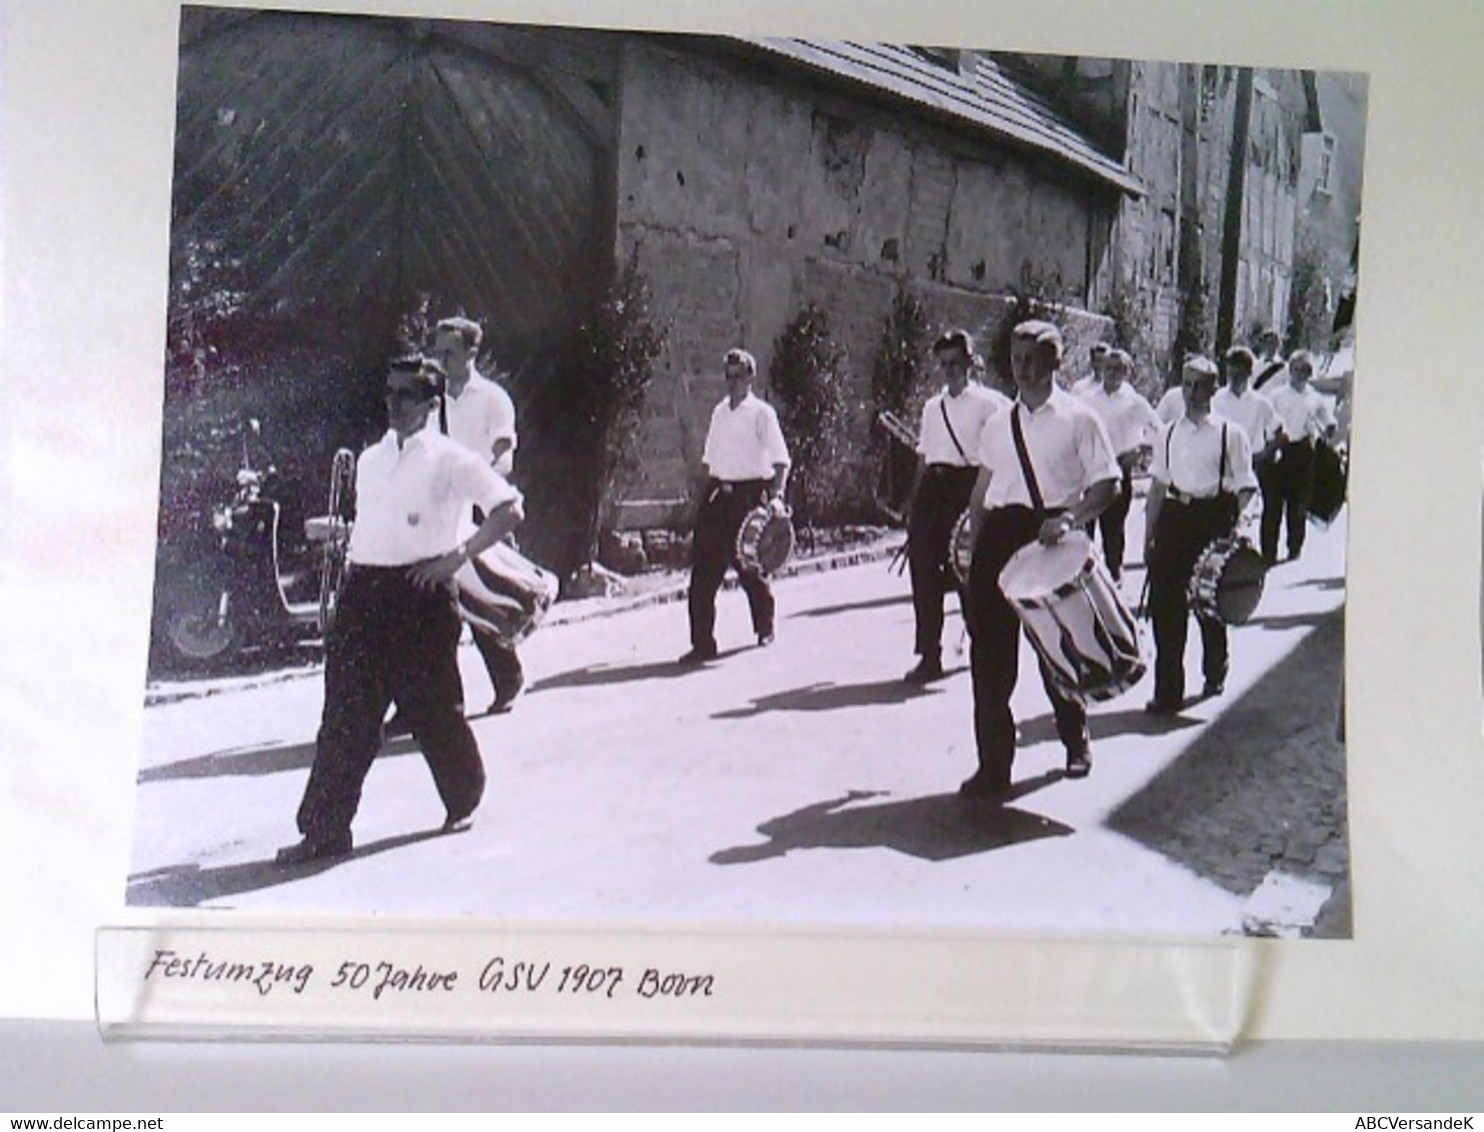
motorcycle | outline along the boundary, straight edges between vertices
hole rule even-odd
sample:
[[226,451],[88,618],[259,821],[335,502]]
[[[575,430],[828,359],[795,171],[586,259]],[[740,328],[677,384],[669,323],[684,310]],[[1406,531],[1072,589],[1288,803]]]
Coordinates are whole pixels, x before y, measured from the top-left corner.
[[259,466],[253,459],[253,447],[261,449],[259,420],[248,418],[242,434],[242,452],[232,497],[212,507],[211,525],[216,551],[213,567],[203,571],[215,579],[214,599],[203,599],[171,613],[166,620],[164,636],[175,659],[197,665],[219,662],[237,654],[285,647],[323,638],[332,620],[343,574],[355,460],[348,448],[336,452],[332,465],[327,513],[305,520],[303,540],[285,540],[282,503],[275,497],[277,470],[273,465]]

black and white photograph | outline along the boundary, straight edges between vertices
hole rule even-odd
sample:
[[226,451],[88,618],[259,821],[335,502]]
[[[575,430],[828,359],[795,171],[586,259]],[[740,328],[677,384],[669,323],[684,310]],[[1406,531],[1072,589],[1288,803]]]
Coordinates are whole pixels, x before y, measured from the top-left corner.
[[1346,556],[1368,84],[1365,73],[1226,62],[1035,54],[1001,48],[629,30],[186,6],[180,20],[153,609],[126,899],[130,906],[534,921],[1304,939],[1352,938],[1345,701]]

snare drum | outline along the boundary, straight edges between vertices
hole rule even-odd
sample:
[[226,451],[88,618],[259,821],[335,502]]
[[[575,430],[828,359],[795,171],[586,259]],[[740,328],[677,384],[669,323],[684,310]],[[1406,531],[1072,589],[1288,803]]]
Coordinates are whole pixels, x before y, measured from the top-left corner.
[[739,528],[735,544],[735,556],[739,569],[746,573],[764,576],[772,575],[786,563],[794,548],[795,534],[791,521],[786,513],[780,514],[765,504],[755,508],[747,514]]
[[465,563],[455,574],[460,614],[473,628],[485,630],[495,635],[504,646],[513,647],[537,629],[558,595],[559,583],[555,575],[521,555],[512,545],[501,542]]
[[949,547],[949,562],[953,573],[961,586],[967,586],[973,550],[971,519],[971,511],[967,508],[955,522],[951,533]]
[[1249,620],[1261,599],[1266,575],[1266,566],[1260,553],[1249,540],[1239,536],[1229,535],[1213,540],[1196,560],[1187,589],[1190,608],[1199,618],[1240,626]]
[[1086,534],[1076,530],[1051,547],[1034,541],[1015,553],[999,577],[1000,588],[1024,626],[1037,653],[1065,694],[1079,700],[1107,701],[1136,684],[1146,671],[1139,628]]

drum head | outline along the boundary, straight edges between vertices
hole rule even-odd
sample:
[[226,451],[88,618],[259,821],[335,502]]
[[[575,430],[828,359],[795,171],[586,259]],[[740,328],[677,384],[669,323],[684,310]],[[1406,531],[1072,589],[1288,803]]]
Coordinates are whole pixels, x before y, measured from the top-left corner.
[[1073,530],[1054,546],[1044,546],[1038,541],[1032,541],[1013,555],[1002,571],[999,580],[1001,591],[1012,601],[1027,601],[1047,598],[1082,574],[1092,556],[1091,541],[1083,530]]
[[1262,596],[1267,568],[1259,551],[1249,545],[1237,546],[1228,559],[1218,582],[1216,602],[1218,616],[1228,625],[1239,625],[1246,623],[1254,614]]
[[795,534],[790,520],[782,516],[771,516],[763,526],[757,541],[756,557],[763,571],[772,574],[785,564],[794,549]]

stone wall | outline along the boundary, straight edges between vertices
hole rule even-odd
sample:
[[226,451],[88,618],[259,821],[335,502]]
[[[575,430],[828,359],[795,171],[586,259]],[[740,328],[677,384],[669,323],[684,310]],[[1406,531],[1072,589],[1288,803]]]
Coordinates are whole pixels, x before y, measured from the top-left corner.
[[[777,335],[807,302],[821,307],[850,362],[855,434],[866,449],[872,367],[895,296],[907,290],[923,299],[934,330],[962,323],[991,342],[1015,290],[1027,287],[1078,308],[1087,303],[1094,244],[1105,247],[1115,205],[1107,193],[1054,179],[1008,151],[804,81],[735,57],[687,52],[638,38],[625,47],[617,167],[619,256],[635,256],[650,282],[656,313],[670,324],[670,345],[651,392],[642,441],[644,468],[620,512],[622,526],[648,526],[677,520],[698,463],[711,408],[722,395],[721,355],[738,343],[755,352],[765,379]],[[1067,316],[1078,325],[1068,363],[1081,365],[1093,336],[1104,334],[1107,321]]]

